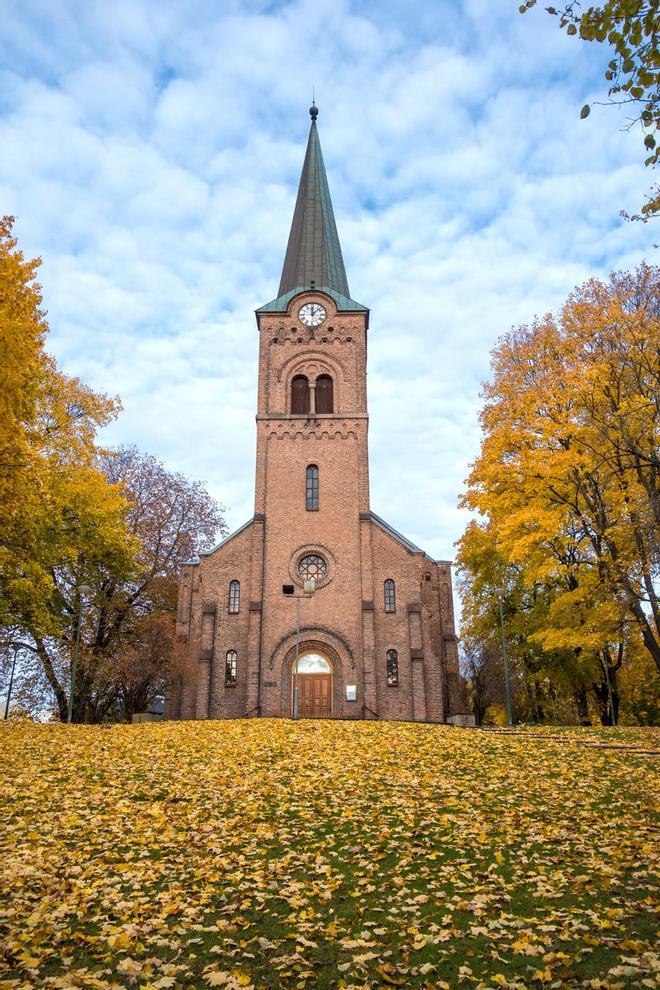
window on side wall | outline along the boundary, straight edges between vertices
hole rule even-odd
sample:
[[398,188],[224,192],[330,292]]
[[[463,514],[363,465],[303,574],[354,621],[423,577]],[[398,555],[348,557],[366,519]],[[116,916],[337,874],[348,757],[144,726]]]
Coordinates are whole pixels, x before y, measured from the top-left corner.
[[387,651],[387,682],[388,686],[398,686],[399,682],[398,665],[398,655],[396,650],[391,649]]
[[226,655],[225,676],[225,686],[236,686],[237,662],[237,652],[234,650],[229,650]]
[[238,613],[240,606],[240,584],[238,580],[231,580],[229,587],[229,596],[228,609],[229,613]]

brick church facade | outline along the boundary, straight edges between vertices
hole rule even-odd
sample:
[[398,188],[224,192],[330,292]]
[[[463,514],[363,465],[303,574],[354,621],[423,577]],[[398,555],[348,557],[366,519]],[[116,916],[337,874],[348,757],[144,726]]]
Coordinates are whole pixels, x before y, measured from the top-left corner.
[[[465,710],[461,699],[449,561],[435,561],[370,510],[366,370],[369,311],[350,296],[316,126],[317,108],[311,107],[312,122],[278,296],[256,312],[259,348],[255,509],[253,518],[212,551],[183,566],[179,586],[177,636],[183,657],[181,671],[166,700],[167,718],[194,719],[292,715],[297,680],[299,717],[375,718],[443,722]],[[304,597],[304,581],[315,581],[315,594]],[[298,647],[295,611],[300,615]],[[298,677],[293,677],[298,652]]]

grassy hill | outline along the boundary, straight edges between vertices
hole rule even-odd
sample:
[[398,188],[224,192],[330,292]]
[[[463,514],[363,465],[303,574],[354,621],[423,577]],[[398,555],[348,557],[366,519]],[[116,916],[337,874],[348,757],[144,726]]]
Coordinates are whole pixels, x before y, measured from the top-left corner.
[[640,729],[551,731],[513,736],[416,724],[254,721],[100,727],[6,724],[0,728],[2,854],[0,858],[0,988],[235,988],[392,987],[465,988],[656,987],[652,913],[657,889],[651,798],[658,790],[656,733]]

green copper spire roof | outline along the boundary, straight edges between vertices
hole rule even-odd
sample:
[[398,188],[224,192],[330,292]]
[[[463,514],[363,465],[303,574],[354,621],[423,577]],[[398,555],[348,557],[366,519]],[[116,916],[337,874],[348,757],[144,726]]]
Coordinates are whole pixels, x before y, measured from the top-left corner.
[[316,123],[317,109],[314,104],[310,110],[312,120],[306,152],[278,295],[283,295],[293,289],[325,286],[333,289],[346,297],[350,296],[328,185]]
[[351,299],[336,226],[316,123],[318,109],[314,103],[310,109],[312,120],[307,146],[277,299],[261,308],[258,312],[271,312],[284,311],[292,298],[300,292],[313,288],[328,293],[342,310],[364,310],[365,308]]

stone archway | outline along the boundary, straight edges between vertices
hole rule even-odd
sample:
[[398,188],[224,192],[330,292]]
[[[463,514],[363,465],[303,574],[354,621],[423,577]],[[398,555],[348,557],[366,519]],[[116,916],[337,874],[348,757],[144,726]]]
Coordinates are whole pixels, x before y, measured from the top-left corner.
[[291,713],[295,718],[297,701],[297,717],[302,718],[330,718],[333,714],[333,665],[326,652],[315,643],[313,648],[308,647],[301,649],[297,666],[294,658],[291,669]]
[[[331,676],[331,694],[330,713],[327,717],[344,717],[343,699],[344,685],[347,671],[353,671],[352,656],[346,644],[331,631],[318,627],[301,628],[299,655],[300,659],[306,654],[318,654],[329,664]],[[293,711],[293,692],[295,660],[295,632],[283,638],[274,650],[270,663],[270,668],[278,679],[280,690],[279,715],[291,718]],[[319,669],[319,673],[329,673]]]

